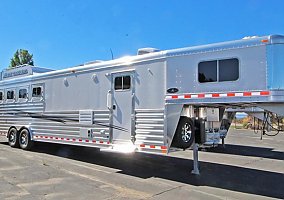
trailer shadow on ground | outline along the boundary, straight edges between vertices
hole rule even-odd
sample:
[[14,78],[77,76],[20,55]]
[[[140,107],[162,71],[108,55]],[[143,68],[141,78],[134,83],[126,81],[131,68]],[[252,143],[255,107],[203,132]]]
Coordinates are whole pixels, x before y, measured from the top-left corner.
[[279,160],[284,160],[284,152],[275,151],[273,148],[266,148],[260,147],[246,146],[240,145],[226,144],[224,149],[222,146],[215,148],[210,148],[205,150],[206,152],[210,152],[235,155],[245,156],[249,156],[265,158]]
[[[112,168],[119,169],[119,173],[137,177],[145,179],[153,177],[164,179],[197,186],[206,186],[218,188],[245,193],[283,199],[284,197],[284,175],[280,173],[271,172],[228,165],[205,162],[200,162],[201,175],[195,175],[191,174],[193,160],[166,156],[161,156],[137,153],[135,154],[121,154],[106,152],[101,152],[93,148],[64,145],[40,143],[41,144],[34,147],[33,151],[62,157],[98,165]],[[235,152],[235,147],[241,152],[250,152],[251,154],[242,153],[245,155],[257,155],[257,152],[262,153],[268,151],[272,154],[276,153],[269,158],[280,159],[282,152],[273,152],[264,148],[253,147],[252,151],[258,151],[253,154],[249,151],[251,147],[243,146],[227,145],[225,150],[231,153]]]

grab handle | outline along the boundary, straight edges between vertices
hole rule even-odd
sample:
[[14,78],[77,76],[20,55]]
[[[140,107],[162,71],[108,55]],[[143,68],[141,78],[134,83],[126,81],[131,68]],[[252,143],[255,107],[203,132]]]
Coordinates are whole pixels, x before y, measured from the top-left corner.
[[112,110],[112,94],[110,89],[107,94],[107,108],[110,110]]

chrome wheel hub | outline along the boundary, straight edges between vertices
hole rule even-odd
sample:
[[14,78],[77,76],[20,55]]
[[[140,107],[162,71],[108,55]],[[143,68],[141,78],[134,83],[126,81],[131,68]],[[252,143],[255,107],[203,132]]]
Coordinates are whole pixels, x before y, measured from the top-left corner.
[[27,134],[22,134],[21,137],[20,142],[21,140],[21,144],[26,145],[27,143]]
[[192,132],[190,124],[187,123],[186,122],[182,128],[182,136],[181,136],[183,141],[187,143],[189,142],[191,138]]
[[15,142],[15,133],[13,132],[11,133],[10,134],[9,139],[11,142]]

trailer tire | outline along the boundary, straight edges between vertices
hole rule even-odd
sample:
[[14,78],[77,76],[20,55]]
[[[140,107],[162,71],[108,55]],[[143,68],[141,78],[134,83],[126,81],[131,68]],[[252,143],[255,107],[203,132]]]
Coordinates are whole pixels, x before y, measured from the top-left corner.
[[178,124],[173,141],[173,145],[172,146],[179,148],[185,149],[190,148],[194,141],[195,132],[195,129],[193,120],[187,117],[181,117]]
[[26,150],[30,150],[32,147],[34,142],[31,140],[30,133],[27,129],[26,130],[25,128],[21,130],[19,136],[19,147],[20,145],[21,149]]
[[18,138],[19,136],[18,132],[16,128],[10,128],[10,130],[8,132],[8,140],[9,146],[15,148],[19,147],[19,142]]

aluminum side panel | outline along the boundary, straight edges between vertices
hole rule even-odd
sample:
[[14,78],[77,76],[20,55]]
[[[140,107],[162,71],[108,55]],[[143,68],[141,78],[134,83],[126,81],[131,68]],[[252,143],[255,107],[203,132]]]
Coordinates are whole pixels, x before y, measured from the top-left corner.
[[[266,64],[266,46],[258,46],[252,47],[231,49],[218,51],[207,52],[189,55],[182,55],[168,58],[167,63],[167,88],[178,88],[180,93],[206,93],[215,92],[238,91],[252,91],[265,90],[267,89]],[[237,58],[239,61],[239,79],[236,81],[214,82],[203,83],[199,83],[198,78],[198,64],[203,61],[217,60],[222,59],[228,59],[230,58]]]
[[170,147],[171,144],[176,130],[180,117],[180,116],[183,106],[182,104],[167,104],[166,107],[166,111],[167,135],[167,142]]
[[164,109],[164,101],[166,88],[165,85],[166,79],[165,70],[166,62],[163,60],[159,61],[151,62],[146,62],[142,64],[136,66],[135,70],[136,74],[135,83],[135,96],[134,100],[135,104],[135,109]]
[[44,102],[25,102],[21,103],[12,103],[0,104],[0,132],[7,132],[11,126],[16,126],[16,128],[21,128],[22,126],[26,126],[26,127],[33,123],[36,119],[32,119],[29,115],[29,113],[42,113],[44,109]]
[[268,45],[267,47],[267,51],[268,79],[268,88],[273,90],[274,89],[278,90],[280,89],[284,89],[284,77],[283,79],[284,71],[284,44],[276,44],[274,45]]
[[166,144],[165,137],[164,110],[150,110],[145,109],[141,110],[135,110],[135,137],[136,139],[135,144],[138,145],[144,144],[145,145],[153,145],[162,146]]
[[89,110],[87,109],[103,110],[107,109],[106,99],[107,97],[107,92],[111,87],[111,81],[107,75],[108,71],[98,71],[93,73],[77,73],[73,74],[71,73],[65,76],[58,77],[49,79],[45,81],[45,91],[46,111],[67,110]]

